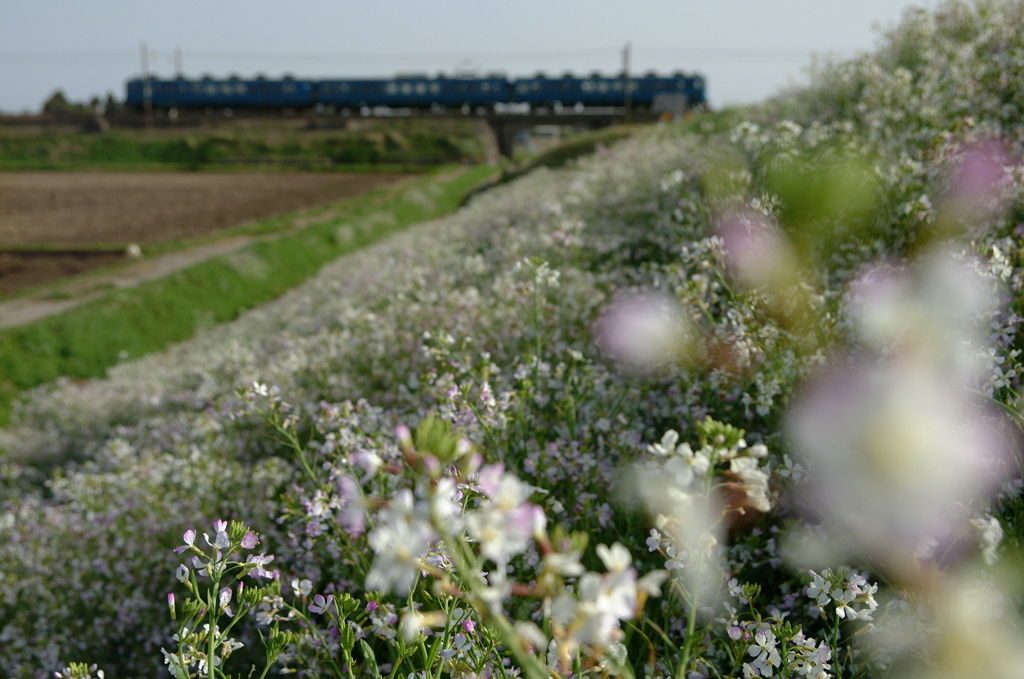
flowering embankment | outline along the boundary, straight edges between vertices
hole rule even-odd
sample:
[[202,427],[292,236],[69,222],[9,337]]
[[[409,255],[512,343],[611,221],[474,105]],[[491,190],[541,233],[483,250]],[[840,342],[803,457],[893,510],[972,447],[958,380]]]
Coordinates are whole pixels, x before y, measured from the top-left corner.
[[832,69],[809,89],[749,111],[748,120],[718,133],[712,116],[683,129],[659,128],[558,172],[543,170],[480,197],[464,211],[343,259],[284,298],[161,356],[119,366],[105,381],[45,387],[25,397],[16,426],[0,435],[9,454],[0,477],[0,675],[229,676],[294,671],[309,676],[967,677],[1017,677],[1021,663],[1020,583],[1011,576],[1022,533],[1019,435],[1024,157],[1018,82],[1024,14],[1021,3],[981,2],[912,15],[888,33],[877,54]]

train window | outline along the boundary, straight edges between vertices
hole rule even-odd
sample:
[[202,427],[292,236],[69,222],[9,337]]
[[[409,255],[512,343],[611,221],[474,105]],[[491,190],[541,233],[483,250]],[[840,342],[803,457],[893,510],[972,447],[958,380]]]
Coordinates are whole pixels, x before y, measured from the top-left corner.
[[236,94],[245,94],[247,90],[247,89],[246,85],[240,83],[235,86],[235,90]]
[[535,92],[540,90],[540,84],[537,82],[533,82],[532,84],[532,88]]
[[614,81],[616,82],[612,83],[612,87],[613,91],[617,92],[621,92],[622,91],[624,86],[622,81]]
[[411,83],[403,83],[401,86],[401,93],[407,95],[412,94],[413,89]]
[[609,91],[609,87],[607,82],[602,81],[598,85],[598,91],[602,93],[606,93]]
[[386,85],[385,89],[386,93],[390,95],[394,95],[398,94],[398,84],[391,82]]
[[427,88],[426,83],[421,82],[416,84],[416,94],[421,95],[426,94]]
[[295,85],[289,82],[284,85],[282,89],[285,93],[290,94],[295,93],[296,89]]
[[435,95],[440,94],[441,90],[441,85],[435,82],[430,84],[430,92]]
[[217,89],[216,85],[210,84],[206,87],[206,94],[211,96],[216,94],[217,90]]

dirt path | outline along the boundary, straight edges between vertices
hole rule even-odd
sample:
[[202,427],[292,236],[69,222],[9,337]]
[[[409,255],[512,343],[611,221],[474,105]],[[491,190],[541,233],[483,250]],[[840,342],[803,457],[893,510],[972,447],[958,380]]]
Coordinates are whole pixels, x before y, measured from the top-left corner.
[[208,259],[235,251],[256,240],[251,237],[234,237],[136,262],[106,273],[94,275],[86,282],[77,280],[47,291],[0,302],[0,329],[27,324],[87,303],[104,295],[112,288],[131,288],[143,282],[160,278]]

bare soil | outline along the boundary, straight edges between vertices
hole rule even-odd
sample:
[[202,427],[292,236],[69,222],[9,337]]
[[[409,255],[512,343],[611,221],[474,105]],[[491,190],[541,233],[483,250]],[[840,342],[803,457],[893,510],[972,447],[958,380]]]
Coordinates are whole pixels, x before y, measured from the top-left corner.
[[[120,249],[130,243],[141,244],[202,237],[251,222],[341,200],[404,179],[408,175],[390,174],[287,173],[59,172],[0,172],[0,297],[28,287],[46,284],[124,258],[119,252],[95,252],[94,245],[108,245]],[[48,247],[32,249],[33,244]]]

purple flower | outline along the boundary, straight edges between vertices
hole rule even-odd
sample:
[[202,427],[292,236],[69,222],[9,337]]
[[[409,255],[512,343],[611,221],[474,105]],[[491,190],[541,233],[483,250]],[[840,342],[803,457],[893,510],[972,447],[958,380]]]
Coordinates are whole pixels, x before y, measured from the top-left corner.
[[332,604],[334,599],[333,595],[329,595],[325,598],[322,594],[316,594],[313,598],[313,603],[308,605],[308,610],[313,613],[322,614],[327,612]]
[[176,570],[175,575],[178,580],[183,583],[188,583],[189,579],[189,572],[187,566],[184,564],[180,564]]
[[241,542],[241,547],[248,549],[253,549],[257,545],[258,541],[258,536],[251,531],[247,531]]
[[183,535],[184,545],[177,547],[173,550],[176,554],[180,554],[189,549],[193,548],[196,535],[196,530],[188,529]]
[[227,521],[218,520],[214,522],[215,536],[211,542],[208,534],[204,532],[204,538],[209,546],[219,550],[227,550],[230,546],[230,539],[227,533]]
[[218,603],[221,608],[228,617],[233,617],[234,614],[230,606],[230,603],[232,599],[233,591],[228,587],[223,587],[218,594]]
[[268,555],[264,552],[259,555],[249,555],[246,560],[246,564],[252,564],[252,571],[250,574],[254,577],[261,577],[269,579],[273,579],[273,574],[265,569],[264,566],[274,560],[274,555]]

